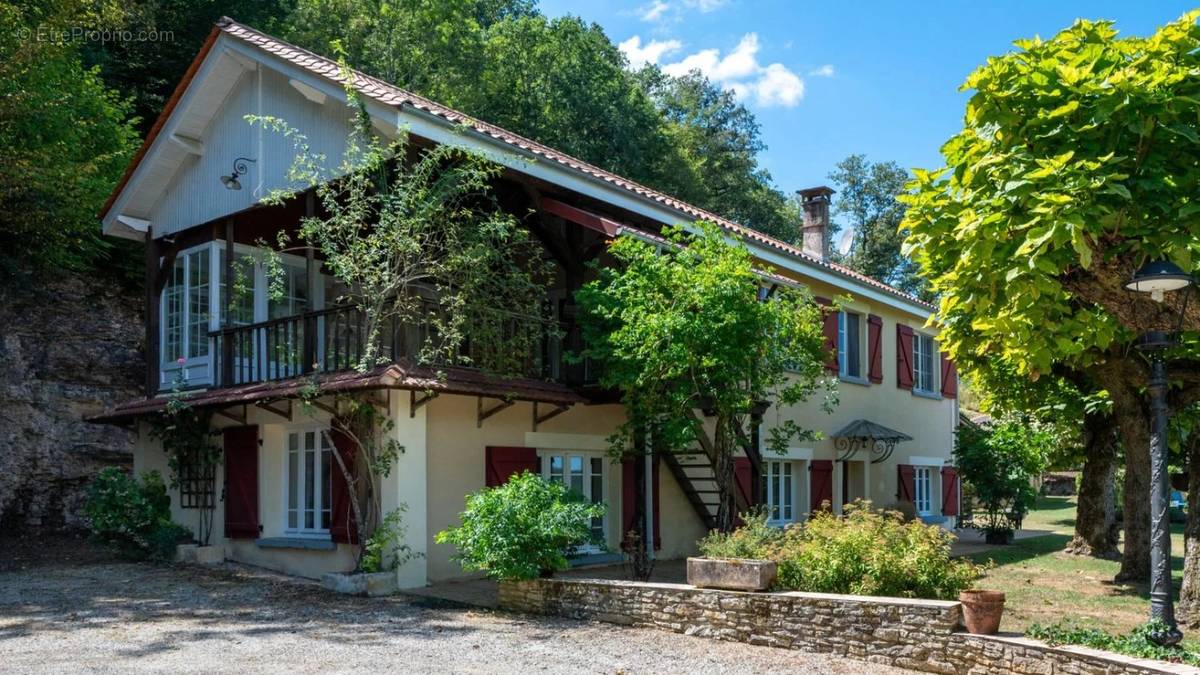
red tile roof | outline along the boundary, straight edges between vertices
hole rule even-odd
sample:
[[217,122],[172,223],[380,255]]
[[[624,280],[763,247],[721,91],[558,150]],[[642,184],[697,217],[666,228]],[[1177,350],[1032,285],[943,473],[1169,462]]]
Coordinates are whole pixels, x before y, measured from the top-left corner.
[[[352,70],[354,88],[362,94],[386,105],[397,107],[408,106],[473,130],[531,154],[559,164],[698,219],[711,221],[744,238],[794,257],[810,265],[831,271],[839,275],[872,287],[932,311],[934,306],[902,291],[845,267],[806,253],[802,249],[733,222],[711,212],[681,201],[494,125],[484,122],[374,77]],[[174,94],[133,162],[104,208],[107,212],[159,130],[209,49],[218,30],[261,49],[292,64],[333,81],[342,82],[342,72],[337,62],[282,41],[223,16]]]

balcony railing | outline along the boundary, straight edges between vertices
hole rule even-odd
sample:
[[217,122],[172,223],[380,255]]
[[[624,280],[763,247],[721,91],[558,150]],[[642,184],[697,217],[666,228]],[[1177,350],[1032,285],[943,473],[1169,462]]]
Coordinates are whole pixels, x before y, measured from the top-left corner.
[[[214,359],[213,381],[215,388],[289,379],[306,375],[349,371],[358,367],[367,355],[369,338],[366,318],[358,307],[346,305],[250,324],[223,328],[209,333]],[[578,330],[572,326],[562,326],[555,332],[548,326],[539,326],[539,345],[528,354],[505,358],[523,376],[541,379],[551,379],[578,386],[595,383],[595,372],[590,363],[566,363],[565,350],[578,350]],[[381,362],[404,360],[415,362],[422,356],[421,351],[436,334],[438,305],[427,301],[419,313],[428,319],[407,323],[388,321],[377,330],[375,353]],[[471,364],[494,362],[496,345],[473,341],[468,335],[460,347],[461,362]],[[506,315],[496,319],[503,335],[516,335],[518,330],[529,330],[528,322],[542,323],[535,318]]]

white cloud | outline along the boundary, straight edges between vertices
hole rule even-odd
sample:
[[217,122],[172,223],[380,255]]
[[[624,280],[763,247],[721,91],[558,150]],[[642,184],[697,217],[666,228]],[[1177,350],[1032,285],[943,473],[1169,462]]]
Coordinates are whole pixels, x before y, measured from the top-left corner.
[[[680,76],[697,69],[711,80],[732,91],[742,99],[752,101],[761,106],[780,106],[791,107],[797,105],[804,95],[804,83],[801,77],[781,63],[773,63],[764,67],[759,62],[757,56],[760,49],[757,33],[747,33],[733,50],[722,56],[720,50],[713,48],[701,50],[687,56],[680,61],[664,65],[662,71],[674,76]],[[636,36],[620,46],[633,63],[634,59],[626,48],[626,43],[633,42],[632,47],[638,48],[640,41]],[[654,54],[654,58],[646,58],[643,62],[655,63],[668,51],[661,51]],[[655,43],[651,43],[644,48],[638,49],[639,56],[646,54]],[[679,48],[679,41],[672,41],[672,52]]]
[[682,45],[678,40],[668,40],[662,41],[652,40],[642,47],[640,36],[636,35],[618,44],[619,48],[625,55],[629,62],[631,68],[638,69],[648,63],[657,64],[664,55],[672,53],[680,49]]
[[833,65],[829,64],[825,64],[810,71],[808,76],[819,77],[832,77],[836,74]]
[[654,22],[662,18],[670,7],[669,3],[660,0],[656,0],[648,6],[639,9],[639,17],[642,21],[649,22]]
[[714,11],[727,4],[728,0],[684,0],[684,4],[688,7],[697,9],[703,13],[708,13]]

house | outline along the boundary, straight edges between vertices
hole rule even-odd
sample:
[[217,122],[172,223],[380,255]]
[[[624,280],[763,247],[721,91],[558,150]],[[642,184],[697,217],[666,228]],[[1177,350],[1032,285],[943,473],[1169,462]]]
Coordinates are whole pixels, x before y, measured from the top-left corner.
[[[449,546],[434,543],[434,534],[455,522],[467,495],[525,468],[568,482],[611,509],[596,529],[616,551],[634,511],[634,477],[643,476],[654,554],[665,559],[689,555],[716,515],[711,468],[706,456],[645,458],[643,467],[609,461],[606,438],[624,418],[612,394],[596,387],[586,365],[564,363],[562,344],[547,344],[531,377],[500,380],[463,368],[449,368],[443,379],[412,363],[402,347],[394,347],[393,362],[366,373],[351,369],[353,308],[330,306],[334,281],[322,267],[319,252],[283,256],[286,293],[270,295],[255,245],[312,211],[312,200],[297,199],[283,206],[262,206],[261,197],[284,183],[295,152],[287,139],[246,122],[246,114],[279,116],[307,134],[314,151],[339,157],[351,118],[337,64],[226,18],[217,23],[100,216],[105,234],[145,242],[147,373],[145,397],[119,405],[94,421],[135,426],[139,430],[134,469],[166,471],[166,457],[148,431],[146,417],[162,411],[176,382],[186,384],[192,405],[216,413],[225,459],[212,476],[188,476],[171,495],[175,520],[192,526],[204,498],[215,501],[215,540],[231,559],[308,577],[351,568],[354,555],[330,466],[329,411],[293,404],[314,376],[325,390],[373,395],[395,426],[388,432],[405,448],[381,488],[384,511],[406,504],[407,544],[425,555],[398,570],[402,587],[461,576]],[[849,297],[845,310],[825,314],[830,374],[840,379],[840,404],[828,415],[816,401],[763,414],[766,429],[788,418],[825,434],[825,439],[791,448],[782,457],[750,446],[738,469],[738,502],[768,504],[776,524],[802,520],[812,509],[866,497],[881,505],[912,502],[922,519],[950,523],[957,511],[958,481],[950,460],[957,411],[955,367],[938,353],[936,332],[926,327],[933,306],[827,260],[830,188],[800,190],[804,208],[803,247],[784,243],[373,78],[354,72],[354,83],[378,133],[393,137],[400,128],[425,142],[461,144],[505,166],[498,188],[503,203],[523,213],[561,272],[550,295],[571,341],[571,291],[583,281],[585,260],[603,254],[605,242],[619,235],[650,236],[664,226],[707,218],[743,240],[759,262],[822,299]],[[235,273],[248,280],[245,297],[223,304]],[[304,352],[280,359],[279,344]],[[605,561],[601,550],[580,562]]]

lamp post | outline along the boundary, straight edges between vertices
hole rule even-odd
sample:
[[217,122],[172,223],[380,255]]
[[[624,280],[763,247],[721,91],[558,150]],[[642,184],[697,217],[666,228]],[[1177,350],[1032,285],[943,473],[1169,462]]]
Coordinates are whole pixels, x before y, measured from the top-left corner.
[[[1161,645],[1176,645],[1183,638],[1175,619],[1171,586],[1168,484],[1168,450],[1167,443],[1168,421],[1166,396],[1168,386],[1166,365],[1168,349],[1175,344],[1175,334],[1181,328],[1187,301],[1186,293],[1173,331],[1161,325],[1152,326],[1140,336],[1137,346],[1151,361],[1148,388],[1151,415],[1150,438],[1151,480],[1150,484],[1151,558],[1150,618],[1164,623],[1167,628],[1151,637]],[[1185,290],[1194,284],[1193,278],[1170,261],[1153,261],[1141,267],[1124,287],[1131,291],[1150,294],[1153,301],[1161,305],[1167,292]]]

